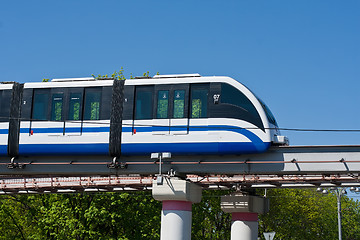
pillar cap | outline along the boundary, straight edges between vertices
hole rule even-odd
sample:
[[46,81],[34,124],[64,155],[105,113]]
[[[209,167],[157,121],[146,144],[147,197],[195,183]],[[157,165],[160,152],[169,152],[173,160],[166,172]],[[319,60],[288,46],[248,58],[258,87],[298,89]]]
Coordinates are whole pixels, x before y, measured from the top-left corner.
[[201,201],[202,193],[202,188],[194,183],[184,180],[176,178],[165,178],[161,185],[156,182],[158,181],[153,181],[152,192],[153,198],[159,201],[165,201],[169,200],[178,201],[186,201],[194,203],[198,203]]

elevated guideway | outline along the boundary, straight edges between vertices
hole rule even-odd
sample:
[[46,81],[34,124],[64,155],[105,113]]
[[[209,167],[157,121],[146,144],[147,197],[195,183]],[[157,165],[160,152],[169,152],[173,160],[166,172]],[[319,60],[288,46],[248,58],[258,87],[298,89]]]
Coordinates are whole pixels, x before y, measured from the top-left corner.
[[[246,175],[305,175],[314,174],[319,175],[340,174],[357,175],[360,171],[360,146],[288,146],[284,147],[272,147],[267,152],[260,154],[209,156],[200,155],[178,156],[174,155],[170,158],[162,160],[161,171],[164,173],[171,171],[181,175],[193,174],[198,175],[224,175],[228,176],[245,174]],[[159,173],[159,161],[148,156],[123,156],[117,159],[101,156],[33,156],[31,157],[20,157],[15,159],[11,159],[7,157],[0,158],[0,175],[35,176],[103,176],[136,174],[149,176]]]
[[153,154],[149,156],[111,158],[102,156],[50,156],[20,157],[16,159],[11,159],[4,157],[0,159],[0,194],[74,193],[78,192],[129,191],[138,191],[151,190],[154,199],[162,202],[161,221],[161,240],[176,239],[191,239],[192,204],[200,202],[202,194],[202,189],[227,189],[234,188],[235,192],[221,197],[221,210],[231,213],[231,239],[254,240],[258,238],[258,214],[265,214],[269,208],[269,201],[264,197],[251,195],[249,189],[258,188],[271,188],[320,187],[360,187],[360,146],[287,146],[285,147],[273,147],[265,153],[259,154],[212,156],[195,155],[183,156],[173,156],[165,159],[160,156],[170,157],[169,153]]
[[[71,193],[84,193],[135,191],[148,191],[152,190],[153,183],[156,182],[156,177],[134,175],[130,176],[110,176],[104,177],[100,176],[66,177],[32,177],[10,176],[0,176],[0,194],[16,194]],[[200,186],[204,189],[229,189],[236,186],[239,189],[262,188],[295,188],[318,187],[326,188],[327,187],[360,187],[360,180],[358,175],[322,175],[284,175],[280,176],[274,175],[236,175],[232,176],[220,175],[209,175],[205,176],[191,175],[183,176],[186,180]]]

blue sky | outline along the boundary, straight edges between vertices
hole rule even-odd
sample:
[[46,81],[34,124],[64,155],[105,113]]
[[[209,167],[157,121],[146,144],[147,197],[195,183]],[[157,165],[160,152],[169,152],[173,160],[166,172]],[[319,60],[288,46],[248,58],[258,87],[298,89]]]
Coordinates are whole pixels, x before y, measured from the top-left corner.
[[[126,76],[137,76],[148,70],[152,74],[199,73],[203,75],[224,75],[233,77],[247,86],[266,102],[276,117],[280,127],[289,128],[334,129],[360,129],[360,13],[360,1],[354,0],[343,1],[323,0],[312,1],[308,0],[300,1],[277,0],[271,1],[134,1],[43,1],[0,1],[0,81],[16,81],[20,82],[39,81],[45,78],[83,77],[93,74],[110,74],[124,66]],[[288,136],[292,145],[360,144],[360,133],[328,133],[283,131]]]

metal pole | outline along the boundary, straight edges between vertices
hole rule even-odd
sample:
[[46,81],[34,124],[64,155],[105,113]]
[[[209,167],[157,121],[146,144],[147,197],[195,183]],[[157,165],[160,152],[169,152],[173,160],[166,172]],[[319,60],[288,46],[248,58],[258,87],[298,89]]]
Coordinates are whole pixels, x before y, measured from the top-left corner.
[[337,201],[338,218],[338,239],[341,240],[342,240],[342,229],[341,224],[342,226],[341,221],[341,200],[342,192],[340,191],[343,191],[338,189],[338,187],[336,191]]
[[159,156],[159,176],[161,176],[162,172],[162,153],[160,153]]

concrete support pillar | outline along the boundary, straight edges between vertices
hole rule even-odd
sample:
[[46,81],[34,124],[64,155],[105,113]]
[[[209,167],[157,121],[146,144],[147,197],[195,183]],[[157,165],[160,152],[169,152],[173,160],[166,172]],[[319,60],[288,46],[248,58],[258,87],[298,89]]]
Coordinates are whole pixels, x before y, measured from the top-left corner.
[[152,194],[155,200],[162,201],[161,226],[161,240],[191,240],[192,209],[192,203],[197,203],[201,201],[201,187],[187,181],[175,178],[165,178],[163,182],[154,181],[153,183]]
[[191,238],[192,209],[192,203],[187,201],[163,201],[162,211],[161,216],[161,240],[173,239],[176,240],[190,240]]
[[268,212],[269,203],[268,199],[262,197],[256,196],[252,196],[246,195],[246,193],[239,192],[229,195],[221,197],[221,207],[224,212],[228,212],[232,214],[231,236],[231,240],[257,240],[258,236],[258,214],[262,214]]

